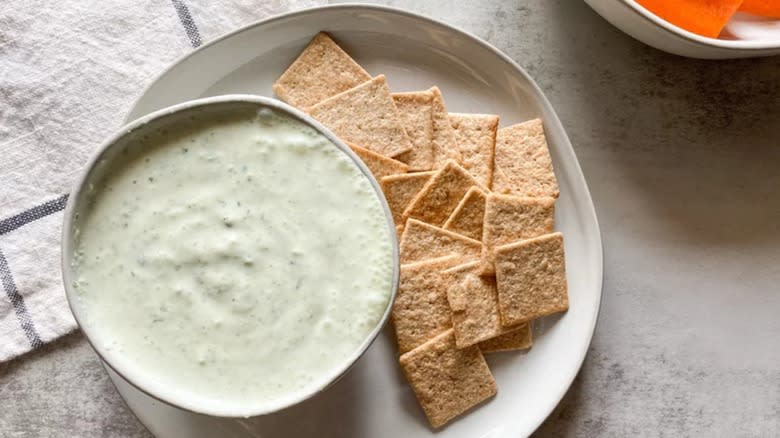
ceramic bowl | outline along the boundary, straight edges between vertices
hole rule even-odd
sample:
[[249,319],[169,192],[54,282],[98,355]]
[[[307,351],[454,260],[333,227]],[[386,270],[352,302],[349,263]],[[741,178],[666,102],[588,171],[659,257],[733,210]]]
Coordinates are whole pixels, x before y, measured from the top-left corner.
[[780,54],[780,20],[763,18],[741,13],[737,13],[726,26],[720,38],[711,38],[692,33],[676,26],[660,18],[642,6],[636,0],[584,0],[587,4],[610,23],[636,39],[658,49],[682,56],[706,59],[723,59],[767,56]]
[[[167,107],[132,121],[120,129],[100,146],[86,165],[72,190],[65,210],[62,239],[62,272],[67,299],[73,315],[95,351],[110,368],[138,389],[155,398],[168,404],[188,411],[217,417],[242,418],[272,413],[302,402],[323,391],[345,374],[370,346],[387,322],[398,285],[399,273],[399,261],[398,248],[392,215],[378,183],[363,162],[340,140],[321,124],[302,112],[278,100],[254,95],[225,95],[193,100]],[[75,279],[74,258],[79,225],[78,216],[88,205],[88,194],[93,182],[101,177],[109,162],[139,136],[172,126],[197,112],[201,114],[210,112],[215,113],[245,106],[255,109],[269,108],[298,120],[318,131],[352,159],[354,163],[370,181],[383,206],[393,246],[393,271],[392,290],[385,309],[378,322],[351,356],[309,389],[268,404],[257,406],[247,405],[239,411],[235,411],[203,405],[177,392],[166,390],[150,382],[148,378],[133,370],[122,357],[121,353],[108,353],[105,346],[95,340],[99,327],[84,323],[87,316],[83,306],[78,302],[79,296],[74,286]]]

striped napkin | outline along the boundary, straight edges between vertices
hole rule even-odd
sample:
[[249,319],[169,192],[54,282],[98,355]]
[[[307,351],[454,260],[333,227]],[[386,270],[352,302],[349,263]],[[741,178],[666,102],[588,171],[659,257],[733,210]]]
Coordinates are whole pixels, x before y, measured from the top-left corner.
[[61,281],[59,246],[62,214],[72,182],[96,146],[120,125],[131,104],[147,84],[171,62],[216,36],[270,15],[325,3],[320,0],[107,0],[4,0],[0,5],[0,281],[0,362],[6,361],[51,341],[75,329],[76,325],[67,305]]

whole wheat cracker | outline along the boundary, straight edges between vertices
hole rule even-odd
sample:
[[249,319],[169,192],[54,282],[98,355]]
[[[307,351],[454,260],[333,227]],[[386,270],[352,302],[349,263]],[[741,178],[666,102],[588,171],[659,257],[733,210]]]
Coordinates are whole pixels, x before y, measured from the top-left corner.
[[482,246],[481,242],[411,218],[405,225],[400,242],[400,260],[402,264],[411,263],[418,261],[452,255],[456,255],[476,259],[480,257]]
[[280,99],[299,108],[304,108],[315,104],[327,98],[349,89],[371,79],[371,76],[325,33],[320,31],[310,42],[297,58],[277,80],[273,86],[273,90]]
[[433,149],[434,168],[438,168],[442,166],[449,160],[453,160],[459,163],[461,162],[461,156],[457,146],[457,142],[454,131],[450,122],[449,117],[443,97],[438,87],[434,86],[430,90],[433,96],[432,103],[432,113],[433,135],[432,139]]
[[469,189],[456,207],[443,226],[444,229],[478,240],[482,240],[485,205],[486,203],[486,195],[483,190],[475,186]]
[[490,189],[492,182],[496,136],[500,118],[496,115],[449,113],[449,119],[454,132],[455,139],[461,158],[462,166],[467,170],[485,187]]
[[468,172],[455,162],[450,160],[435,174],[431,178],[406,209],[403,214],[403,220],[414,218],[433,225],[442,226],[446,221],[466,193],[471,187],[476,186],[485,190]]
[[403,212],[412,200],[436,172],[431,171],[425,172],[411,173],[387,176],[380,179],[380,185],[390,208],[395,224],[402,232],[403,226]]
[[401,162],[381,155],[352,143],[346,143],[364,163],[369,168],[375,179],[379,180],[384,177],[399,174],[405,174],[408,170],[408,166]]
[[395,157],[399,160],[408,164],[411,170],[422,171],[432,170],[434,164],[433,147],[433,134],[432,105],[433,93],[429,90],[422,91],[391,93],[405,129],[412,143],[412,149]]
[[465,260],[458,256],[451,256],[442,258],[401,265],[400,272],[400,278],[395,301],[392,306],[391,317],[395,331],[400,353],[405,353],[435,336],[452,327],[451,318],[451,313],[447,299],[447,284],[442,281],[441,271],[449,267],[461,263]]
[[497,133],[494,157],[494,165],[492,189],[497,193],[510,194],[520,196],[537,197],[546,196],[556,198],[560,195],[545,135],[542,121],[538,118],[526,122],[499,129]]
[[412,144],[402,125],[401,119],[396,108],[384,75],[380,75],[375,78],[326,99],[308,108],[307,112],[314,118],[330,129],[342,140],[360,145],[379,154],[392,158],[412,149]]
[[475,346],[462,349],[457,348],[452,330],[448,330],[400,357],[399,362],[403,371],[432,427],[437,428],[482,402],[494,396],[497,392],[497,385],[479,348]]
[[502,326],[512,326],[554,313],[565,311],[569,308],[563,241],[563,235],[557,232],[497,247],[495,251],[495,261],[499,308]]
[[555,199],[550,197],[528,198],[491,193],[487,196],[484,216],[482,241],[483,245],[482,260],[482,274],[487,275],[494,273],[494,248],[500,245],[545,234],[552,232],[554,224],[554,211]]
[[477,345],[483,353],[489,353],[511,351],[520,350],[524,350],[532,347],[533,343],[532,330],[532,325],[530,322],[521,324],[517,327],[512,329],[505,333],[496,337],[481,342]]
[[444,281],[450,284],[447,295],[452,313],[452,321],[457,348],[464,348],[502,335],[516,328],[502,328],[499,315],[496,282],[495,277],[479,276],[479,262],[472,262],[453,267],[442,271]]

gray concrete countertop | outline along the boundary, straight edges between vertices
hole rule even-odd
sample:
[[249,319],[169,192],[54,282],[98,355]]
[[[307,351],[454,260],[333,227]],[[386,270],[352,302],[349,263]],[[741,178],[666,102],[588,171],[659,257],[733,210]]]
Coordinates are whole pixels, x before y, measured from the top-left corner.
[[[643,45],[618,31],[577,0],[516,0],[463,2],[395,0],[383,3],[415,10],[459,26],[488,40],[523,66],[547,94],[569,134],[589,183],[601,225],[605,250],[605,277],[602,312],[593,343],[580,375],[560,405],[538,431],[537,436],[675,436],[780,436],[780,241],[780,57],[733,61],[699,61],[669,55]],[[123,404],[84,338],[78,332],[22,358],[0,366],[0,436],[11,436],[149,437],[148,433]]]

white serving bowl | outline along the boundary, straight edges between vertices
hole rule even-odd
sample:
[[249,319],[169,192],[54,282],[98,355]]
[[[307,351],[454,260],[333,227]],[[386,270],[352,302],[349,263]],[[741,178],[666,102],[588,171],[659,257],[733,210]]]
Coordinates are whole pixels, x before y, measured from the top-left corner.
[[[365,352],[375,339],[387,322],[398,287],[400,263],[393,219],[388,205],[376,180],[365,165],[354,152],[325,127],[311,117],[283,102],[266,97],[241,94],[235,94],[197,99],[164,108],[130,122],[108,138],[95,152],[78,178],[65,209],[62,237],[62,249],[61,260],[65,292],[72,313],[95,351],[112,370],[143,392],[168,404],[190,412],[225,418],[244,418],[273,413],[300,403],[323,391],[344,375]],[[79,215],[88,205],[88,193],[91,183],[100,178],[108,167],[104,165],[112,160],[138,136],[171,126],[197,112],[201,113],[208,112],[215,113],[244,106],[260,109],[268,108],[287,115],[304,123],[323,135],[347,155],[369,180],[382,204],[393,246],[393,275],[391,292],[381,318],[362,342],[348,358],[306,390],[260,406],[246,405],[238,411],[200,404],[152,383],[147,377],[134,372],[120,355],[108,354],[103,344],[95,340],[100,327],[85,323],[87,316],[84,307],[78,303],[79,295],[74,286],[74,259]]]
[[692,33],[674,25],[656,16],[634,0],[585,0],[586,3],[609,22],[634,38],[660,50],[687,57],[707,59],[724,59],[766,56],[780,54],[780,20],[763,18],[741,13],[737,13],[727,25],[720,38],[711,38]]

